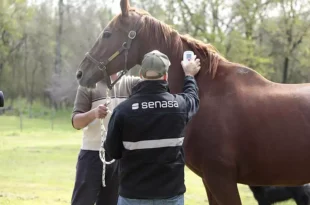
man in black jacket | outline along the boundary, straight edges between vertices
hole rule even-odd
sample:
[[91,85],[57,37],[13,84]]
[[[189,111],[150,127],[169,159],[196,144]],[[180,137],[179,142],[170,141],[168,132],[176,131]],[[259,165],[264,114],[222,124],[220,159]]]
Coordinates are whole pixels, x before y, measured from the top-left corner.
[[185,192],[184,175],[185,160],[182,146],[184,138],[184,131],[185,127],[188,122],[198,110],[199,106],[198,88],[194,77],[200,69],[200,60],[198,59],[187,62],[181,61],[185,74],[183,93],[173,95],[168,92],[167,74],[170,62],[166,55],[157,51],[152,51],[144,56],[141,66],[140,75],[143,81],[133,87],[132,94],[127,100],[117,106],[114,110],[109,122],[107,138],[104,146],[108,155],[115,159],[120,159],[120,184],[118,205],[146,205],[150,204],[167,205],[183,205]]

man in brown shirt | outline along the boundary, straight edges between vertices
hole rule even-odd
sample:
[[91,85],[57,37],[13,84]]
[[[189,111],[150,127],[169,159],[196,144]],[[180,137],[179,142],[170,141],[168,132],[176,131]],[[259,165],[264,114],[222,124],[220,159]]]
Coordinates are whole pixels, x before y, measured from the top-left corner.
[[[77,92],[72,115],[72,124],[75,129],[83,129],[83,136],[81,149],[78,158],[76,169],[76,178],[71,203],[73,205],[101,205],[116,205],[118,196],[118,173],[117,175],[118,162],[106,166],[106,187],[102,187],[102,176],[103,164],[100,159],[99,155],[99,151],[101,143],[101,138],[100,119],[103,119],[104,126],[107,128],[110,116],[110,114],[116,106],[127,98],[131,93],[132,87],[140,81],[140,77],[124,76],[114,86],[109,92],[109,97],[111,97],[111,103],[106,107],[105,105],[107,96],[106,95],[107,87],[104,81],[98,81],[96,89],[89,89],[79,86]],[[111,76],[112,81],[116,80],[117,76],[116,74]],[[108,157],[105,158],[109,161]]]

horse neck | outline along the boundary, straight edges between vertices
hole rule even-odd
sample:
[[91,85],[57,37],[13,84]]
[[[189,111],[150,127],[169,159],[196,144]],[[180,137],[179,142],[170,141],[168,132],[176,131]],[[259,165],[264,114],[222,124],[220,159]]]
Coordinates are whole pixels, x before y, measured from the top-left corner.
[[168,75],[169,88],[172,94],[173,93],[181,93],[183,90],[184,82],[184,78],[185,76],[183,68],[181,64],[181,62],[183,59],[183,55],[184,51],[189,50],[190,50],[188,46],[184,45],[180,47],[181,48],[177,51],[176,51],[172,49],[168,52],[167,53],[169,58],[171,62],[171,64]]
[[[202,92],[207,91],[215,86],[228,83],[236,86],[240,84],[249,83],[266,83],[267,80],[260,75],[254,71],[244,66],[233,63],[226,61],[220,60],[214,77],[214,79],[209,70],[209,59],[200,59],[202,63],[200,73],[195,77],[199,87],[203,87]],[[159,42],[151,42],[148,37],[143,38],[144,46],[139,49],[139,55],[142,61],[144,54],[149,52],[153,50],[158,50],[166,54],[169,58],[171,62],[168,78],[169,86],[171,93],[178,93],[182,92],[184,83],[184,72],[181,63],[183,56],[184,51],[189,50],[193,50],[186,41],[181,39],[182,46],[180,45],[179,49],[165,45]],[[243,76],[249,76],[253,81],[251,82]],[[230,82],[227,82],[227,79],[230,79]],[[232,78],[228,78],[229,75]],[[236,75],[236,77],[232,76]]]
[[[241,86],[250,87],[254,85],[260,86],[264,86],[270,84],[270,81],[265,78],[261,75],[255,71],[247,67],[246,66],[220,59],[217,66],[215,73],[214,77],[210,71],[210,66],[209,59],[201,59],[201,69],[198,75],[195,77],[201,93],[210,93],[210,94],[219,89],[225,93],[232,89],[237,89]],[[168,58],[172,59],[172,65],[170,69],[169,76],[169,86],[172,93],[178,93],[182,92],[183,87],[184,83],[184,72],[182,67],[181,62],[183,58],[183,52],[187,50],[192,50],[186,42],[183,42],[183,49],[181,53],[174,55],[173,51],[170,57]]]
[[[183,55],[184,51],[191,50],[192,50],[188,44],[188,43],[180,39],[175,39],[182,43],[183,44],[178,46],[178,48],[166,46],[159,43],[157,44],[153,42],[148,45],[147,44],[145,48],[139,50],[142,54],[147,53],[155,49],[160,51],[167,55],[171,63],[171,65],[169,69],[168,78],[169,88],[171,93],[180,93],[183,91],[184,81],[184,71],[182,67],[181,62],[183,59]],[[206,65],[202,65],[202,67],[201,72],[205,72],[209,67],[209,65],[204,64]],[[204,82],[208,81],[208,79],[204,78],[203,80]],[[144,42],[149,42],[149,38],[148,40]],[[180,38],[179,36],[175,38]]]
[[[180,45],[179,50],[176,51],[172,48],[168,53],[167,51],[168,56],[171,61],[171,65],[168,78],[170,91],[173,93],[178,93],[182,92],[184,83],[184,73],[183,69],[181,65],[181,61],[183,60],[183,55],[184,51],[191,50],[193,50],[186,41],[185,41],[181,39],[182,45]],[[202,64],[201,71],[199,72],[203,73],[196,76],[196,78],[198,85],[201,84],[200,81],[206,83],[211,81],[210,75],[205,72],[209,69],[209,65],[205,64]],[[199,59],[202,61],[200,62],[205,61],[205,63],[207,59]],[[201,76],[205,76],[203,78],[199,77]],[[206,76],[204,75],[208,75],[208,77]]]
[[178,93],[182,92],[184,83],[184,72],[181,63],[183,56],[183,54],[184,50],[188,50],[188,48],[184,47],[182,49],[182,46],[177,50],[161,43],[162,42],[158,42],[150,41],[149,37],[145,36],[146,37],[142,37],[142,42],[144,42],[143,46],[140,47],[138,56],[139,56],[138,62],[142,62],[143,56],[147,53],[154,50],[158,50],[163,53],[167,55],[171,63],[168,74],[168,78],[169,88],[171,93]]

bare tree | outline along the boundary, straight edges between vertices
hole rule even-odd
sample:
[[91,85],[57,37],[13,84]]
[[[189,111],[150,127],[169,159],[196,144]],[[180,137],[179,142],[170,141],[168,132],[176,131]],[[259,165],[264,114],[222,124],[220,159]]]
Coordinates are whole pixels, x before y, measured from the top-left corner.
[[64,9],[64,5],[63,0],[59,0],[58,5],[59,12],[58,26],[56,38],[56,49],[55,68],[55,72],[56,74],[60,74],[61,70],[61,63],[62,59],[61,52],[62,39],[63,29],[63,21]]

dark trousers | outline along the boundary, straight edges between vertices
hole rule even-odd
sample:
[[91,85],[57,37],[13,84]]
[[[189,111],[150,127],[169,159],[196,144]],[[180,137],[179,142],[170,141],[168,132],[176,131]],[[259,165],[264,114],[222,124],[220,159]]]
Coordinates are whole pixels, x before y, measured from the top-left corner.
[[[76,168],[76,175],[75,184],[73,192],[71,201],[71,205],[94,205],[96,202],[96,205],[117,205],[118,197],[118,188],[119,184],[118,177],[118,161],[106,166],[106,187],[102,187],[102,167],[103,165],[100,159],[98,151],[80,150],[80,151]],[[106,155],[106,159],[109,160],[107,156]]]

